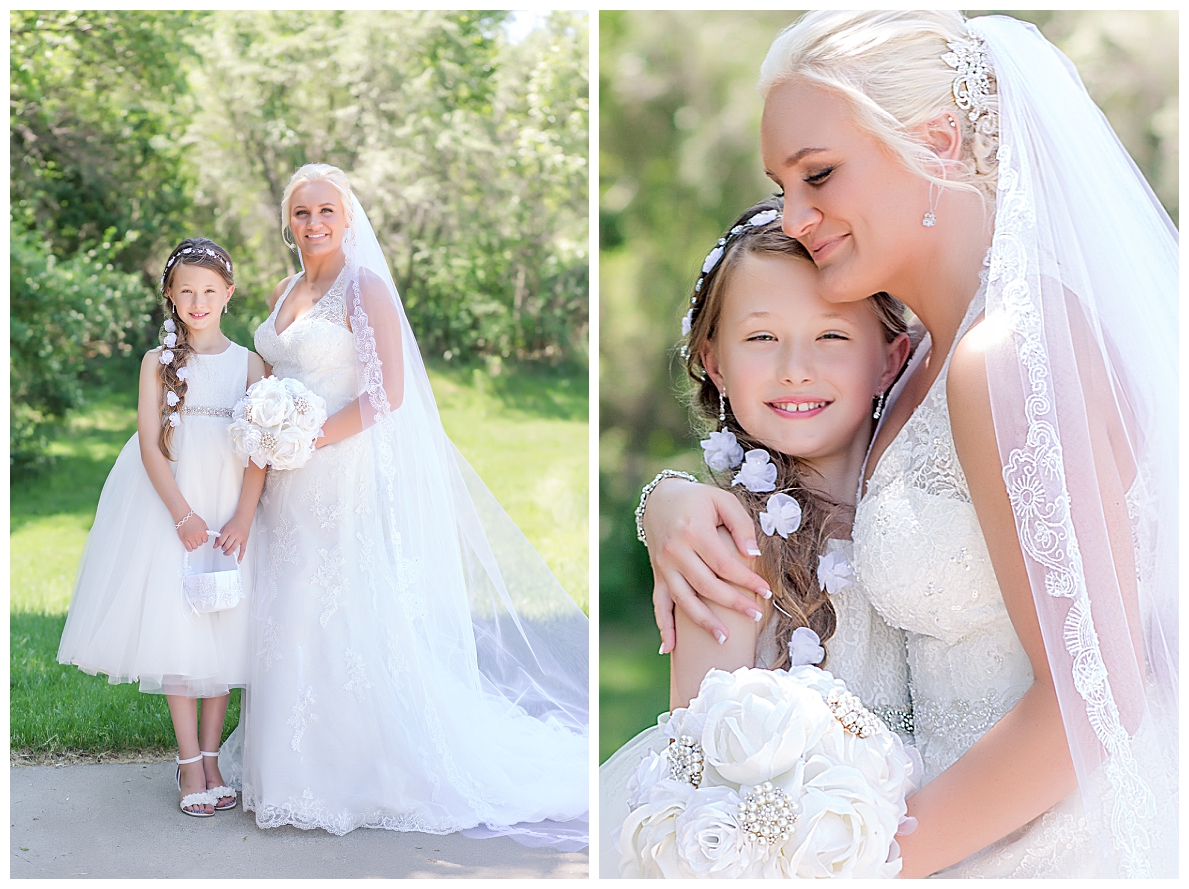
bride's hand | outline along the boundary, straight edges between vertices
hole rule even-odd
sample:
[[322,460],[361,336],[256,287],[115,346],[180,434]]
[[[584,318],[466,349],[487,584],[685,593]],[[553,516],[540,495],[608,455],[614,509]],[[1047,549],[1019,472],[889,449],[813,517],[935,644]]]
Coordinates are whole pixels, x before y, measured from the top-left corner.
[[700,600],[700,596],[753,618],[757,611],[755,601],[730,585],[752,590],[766,599],[772,596],[768,584],[758,575],[743,566],[720,537],[717,527],[726,527],[740,553],[750,556],[758,555],[754,523],[747,511],[731,493],[709,485],[696,484],[680,479],[665,479],[649,495],[643,520],[654,577],[654,612],[662,640],[661,653],[671,652],[675,644],[673,603],[680,606],[691,620],[722,643],[730,636],[726,628]]

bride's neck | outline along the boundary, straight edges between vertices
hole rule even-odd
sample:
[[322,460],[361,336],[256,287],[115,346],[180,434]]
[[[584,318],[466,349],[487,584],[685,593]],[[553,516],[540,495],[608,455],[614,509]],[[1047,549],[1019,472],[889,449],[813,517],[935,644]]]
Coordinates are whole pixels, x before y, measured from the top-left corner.
[[330,254],[312,257],[302,254],[303,265],[306,282],[318,290],[325,292],[335,281],[345,265],[345,254],[340,250]]

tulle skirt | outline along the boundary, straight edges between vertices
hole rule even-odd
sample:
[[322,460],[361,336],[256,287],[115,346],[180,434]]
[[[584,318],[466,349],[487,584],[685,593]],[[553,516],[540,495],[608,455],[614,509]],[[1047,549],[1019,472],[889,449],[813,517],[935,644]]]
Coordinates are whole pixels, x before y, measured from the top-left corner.
[[[194,613],[185,600],[182,588],[184,547],[178,537],[171,516],[150,481],[142,463],[137,435],[133,435],[121,452],[106,481],[80,563],[73,595],[58,654],[58,662],[73,664],[89,674],[106,674],[112,684],[139,681],[142,692],[213,698],[248,683],[251,663],[251,595],[258,528],[254,527],[240,572],[246,596],[235,608],[209,613]],[[173,439],[178,461],[172,465],[181,493],[214,535],[234,515],[242,485],[243,469],[227,446],[226,419],[188,416]],[[200,565],[205,547],[189,556],[193,565]]]

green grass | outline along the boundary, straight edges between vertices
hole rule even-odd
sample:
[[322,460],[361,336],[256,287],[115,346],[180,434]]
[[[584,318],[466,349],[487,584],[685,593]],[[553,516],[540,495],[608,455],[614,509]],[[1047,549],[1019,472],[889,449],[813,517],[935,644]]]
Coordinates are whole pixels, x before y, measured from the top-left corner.
[[658,655],[659,637],[652,615],[649,611],[640,615],[635,622],[601,622],[599,680],[600,746],[599,761],[603,762],[624,743],[640,731],[655,724],[657,715],[669,709],[668,658]]
[[[57,664],[56,654],[80,556],[104,480],[121,447],[135,430],[135,378],[94,394],[89,407],[70,417],[49,450],[55,459],[48,470],[35,477],[14,481],[11,487],[10,580],[10,740],[14,752],[60,752],[149,751],[172,748],[175,743],[165,700],[161,695],[141,695],[135,685],[109,685],[104,676],[90,677],[76,668]],[[435,366],[429,371],[447,432],[584,611],[588,602],[587,551],[587,388],[585,371],[506,367],[497,378],[471,368]],[[226,722],[227,733],[239,720],[239,693],[233,692]]]

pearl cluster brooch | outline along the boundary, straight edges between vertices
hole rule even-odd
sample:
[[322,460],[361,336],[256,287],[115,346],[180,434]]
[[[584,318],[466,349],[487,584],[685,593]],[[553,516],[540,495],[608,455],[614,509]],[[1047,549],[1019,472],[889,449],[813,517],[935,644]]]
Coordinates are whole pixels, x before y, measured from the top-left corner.
[[763,782],[738,803],[738,820],[742,829],[760,845],[775,844],[787,840],[798,818],[792,800],[784,790],[776,787],[770,782]]
[[688,735],[683,735],[670,745],[668,752],[670,775],[673,780],[688,783],[697,788],[701,783],[703,771],[703,753],[701,745],[692,737]]
[[829,692],[825,702],[833,714],[842,724],[845,730],[861,738],[867,738],[878,730],[879,724],[878,718],[861,704],[861,700],[851,692],[835,688]]
[[311,409],[311,405],[308,399],[304,396],[300,396],[295,399],[294,404],[295,409],[298,414],[305,414]]

